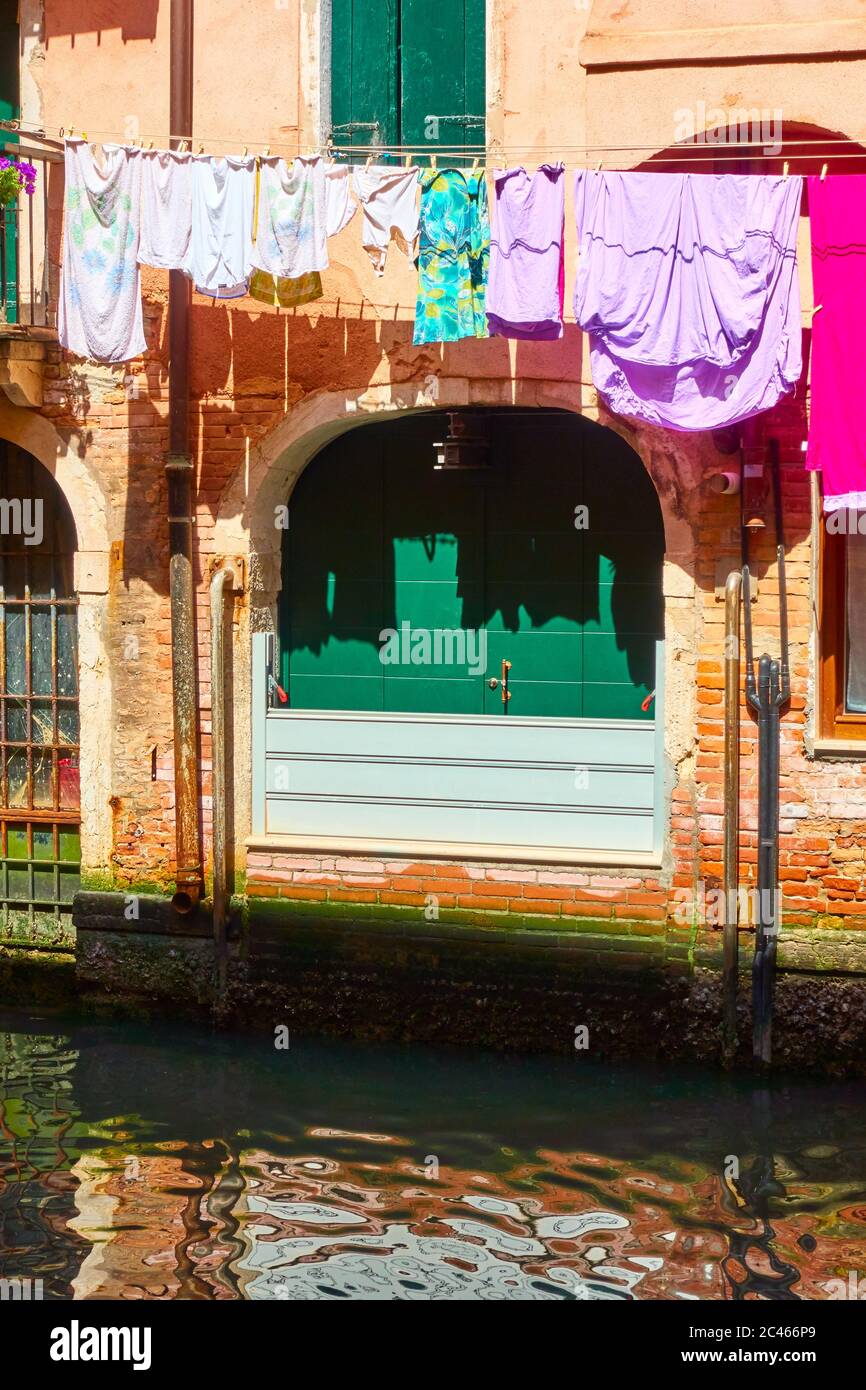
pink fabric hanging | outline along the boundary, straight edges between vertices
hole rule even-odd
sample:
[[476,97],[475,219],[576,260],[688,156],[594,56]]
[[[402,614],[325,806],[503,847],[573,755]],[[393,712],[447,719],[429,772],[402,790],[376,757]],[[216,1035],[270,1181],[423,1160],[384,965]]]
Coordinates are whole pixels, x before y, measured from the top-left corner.
[[825,513],[847,508],[866,509],[866,433],[863,428],[864,376],[862,348],[863,325],[866,320],[866,175],[827,175],[822,182],[818,175],[807,178],[811,230],[814,304],[822,306],[812,319],[811,398],[807,467],[823,471],[823,506]]

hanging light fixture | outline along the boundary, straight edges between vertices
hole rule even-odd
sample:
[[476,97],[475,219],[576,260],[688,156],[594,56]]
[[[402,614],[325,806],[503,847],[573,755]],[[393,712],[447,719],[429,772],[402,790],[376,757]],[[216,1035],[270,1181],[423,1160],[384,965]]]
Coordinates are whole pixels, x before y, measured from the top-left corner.
[[448,431],[445,439],[434,443],[434,471],[458,471],[490,469],[490,442],[486,417],[459,411],[447,413]]

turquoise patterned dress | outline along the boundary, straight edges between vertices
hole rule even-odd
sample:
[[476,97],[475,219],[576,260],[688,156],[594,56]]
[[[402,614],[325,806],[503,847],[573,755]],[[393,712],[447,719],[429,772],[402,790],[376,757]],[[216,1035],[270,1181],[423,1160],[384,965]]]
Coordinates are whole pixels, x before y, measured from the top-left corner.
[[419,344],[489,337],[485,309],[490,240],[487,187],[483,171],[470,174],[457,169],[427,170],[421,175],[421,189],[418,292],[413,343]]

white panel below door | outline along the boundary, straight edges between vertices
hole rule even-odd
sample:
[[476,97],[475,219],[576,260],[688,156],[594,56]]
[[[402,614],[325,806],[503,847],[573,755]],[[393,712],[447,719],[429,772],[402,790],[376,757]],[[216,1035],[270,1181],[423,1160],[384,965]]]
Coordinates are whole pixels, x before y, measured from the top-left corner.
[[443,843],[500,849],[509,845],[552,848],[579,855],[580,850],[645,855],[656,850],[656,724],[621,720],[566,720],[269,710],[264,719],[264,831],[265,835],[374,841]]

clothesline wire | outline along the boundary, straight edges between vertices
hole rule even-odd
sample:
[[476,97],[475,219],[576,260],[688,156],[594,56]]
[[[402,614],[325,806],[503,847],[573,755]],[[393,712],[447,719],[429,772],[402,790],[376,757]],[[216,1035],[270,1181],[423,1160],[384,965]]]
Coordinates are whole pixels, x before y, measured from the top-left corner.
[[[580,145],[551,147],[531,144],[499,146],[495,144],[484,146],[413,144],[397,145],[343,145],[337,140],[329,140],[317,148],[341,155],[373,156],[378,158],[416,156],[427,159],[447,157],[474,158],[485,168],[500,167],[509,156],[534,155],[553,162],[557,156],[583,155],[588,165],[598,161],[591,158],[596,155],[645,154],[657,156],[659,163],[694,162],[697,153],[709,150],[715,162],[739,162],[745,157],[775,162],[794,157],[794,151],[819,149],[822,163],[866,158],[866,150],[833,150],[833,145],[861,143],[856,139],[837,141],[823,137],[785,140],[780,153],[762,153],[770,142],[766,140],[726,140],[718,144],[698,136],[691,144],[681,143],[661,150],[657,145]],[[195,150],[201,145],[244,146],[253,157],[267,149],[299,154],[310,151],[311,147],[298,142],[236,136],[208,136],[197,134],[193,138],[169,134],[168,143],[184,140]],[[77,126],[49,126],[33,122],[0,122],[0,128],[33,136],[84,134]],[[111,143],[142,144],[142,137],[134,137],[111,130],[90,128],[88,134],[107,137]],[[719,153],[720,149],[748,152],[748,155]]]

